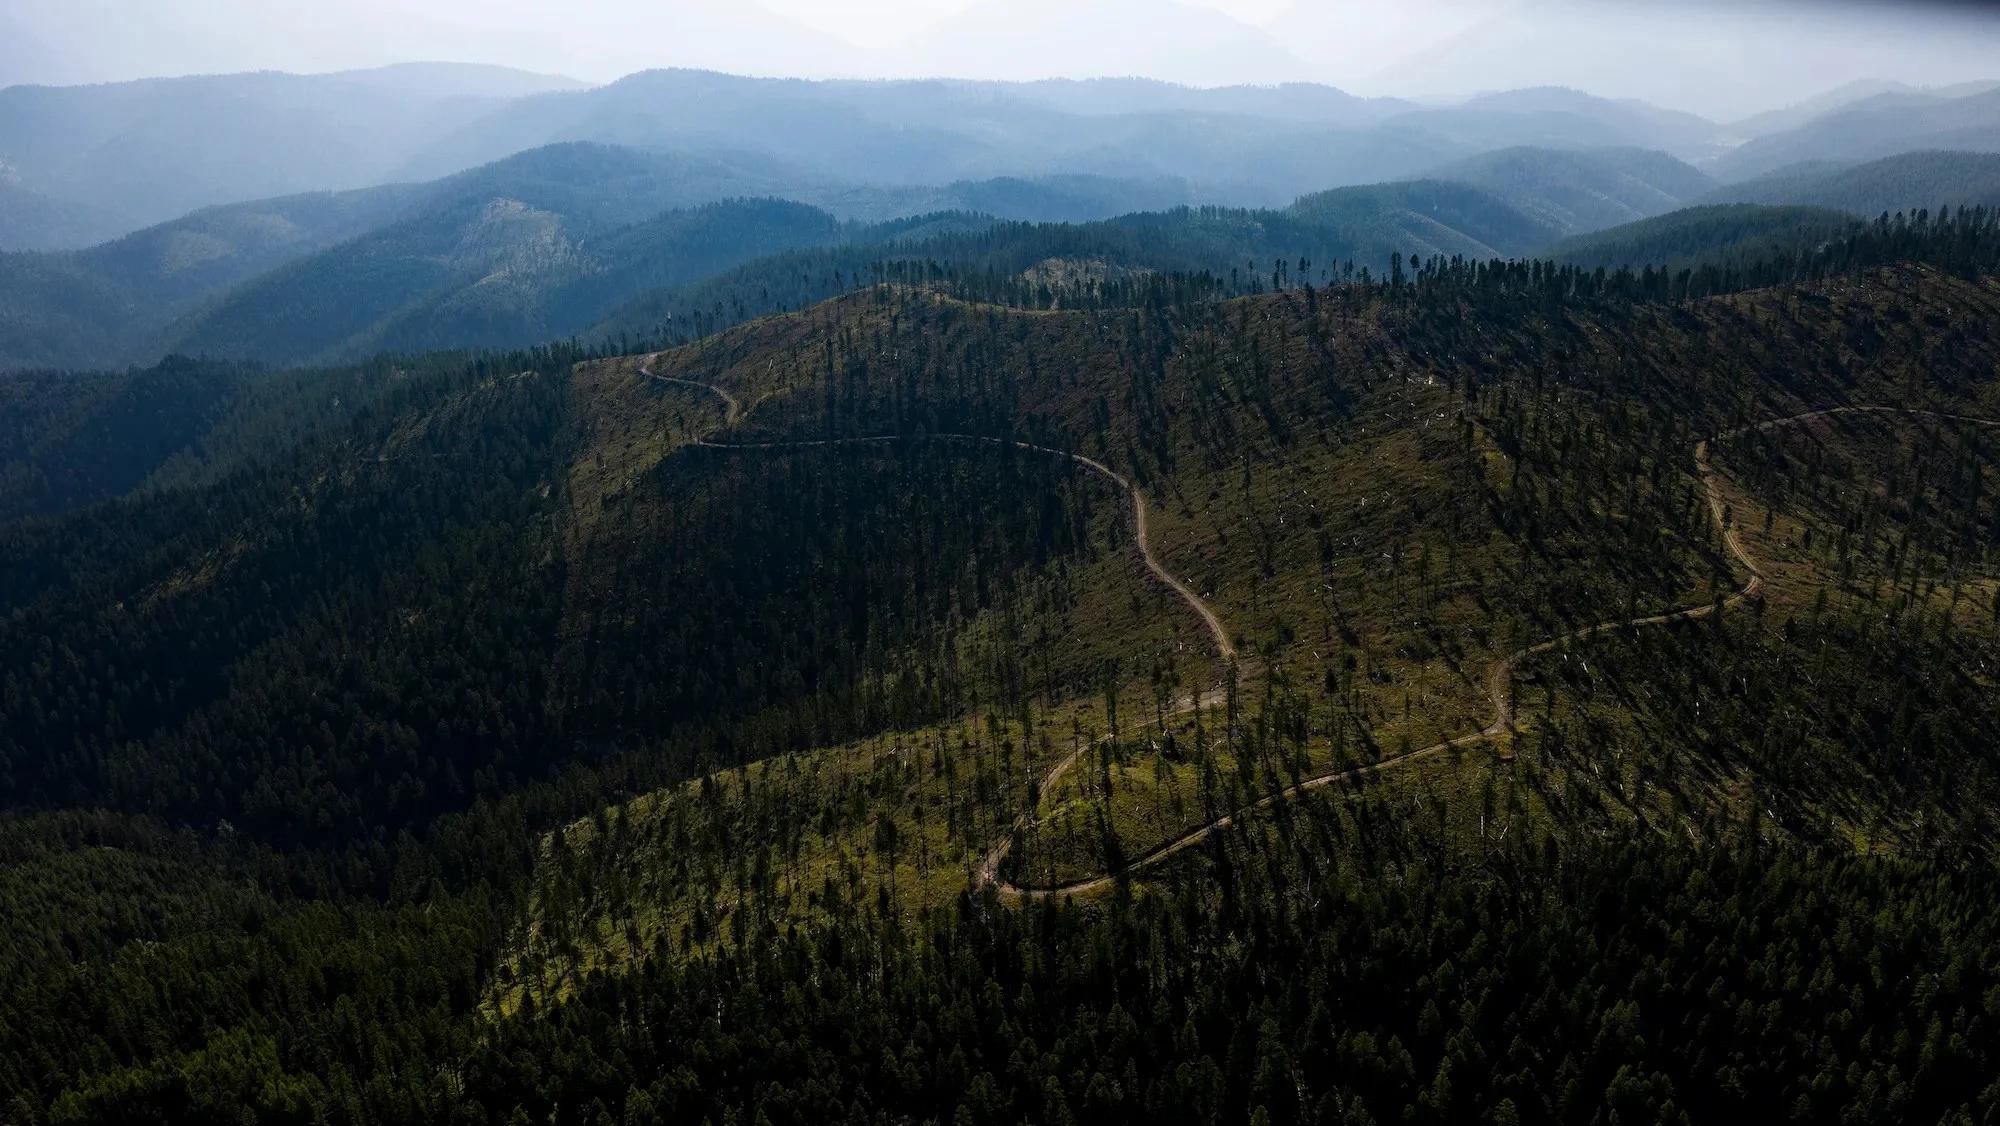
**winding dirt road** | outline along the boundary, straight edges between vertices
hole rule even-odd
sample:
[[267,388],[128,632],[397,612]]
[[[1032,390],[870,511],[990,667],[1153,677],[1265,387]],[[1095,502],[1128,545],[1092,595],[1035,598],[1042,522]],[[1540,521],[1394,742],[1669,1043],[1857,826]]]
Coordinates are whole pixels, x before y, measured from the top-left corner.
[[[698,447],[723,450],[784,450],[856,444],[888,444],[918,438],[1010,447],[1067,459],[1110,481],[1130,498],[1136,544],[1144,565],[1153,576],[1174,592],[1201,621],[1223,662],[1235,659],[1236,648],[1221,620],[1201,597],[1166,568],[1154,551],[1150,540],[1147,502],[1140,490],[1121,474],[1093,458],[1073,452],[1022,441],[959,433],[944,432],[922,435],[887,435],[815,440],[731,443],[717,442],[704,437],[693,442]],[[639,364],[639,373],[657,381],[704,390],[717,397],[726,407],[725,429],[734,429],[742,418],[740,401],[720,386],[656,374],[649,369],[656,356],[648,356]]]
[[[1512,676],[1522,662],[1568,644],[1615,630],[1646,627],[1703,619],[1760,595],[1764,585],[1763,572],[1741,542],[1736,525],[1729,519],[1709,453],[1712,442],[1846,414],[1896,414],[1991,427],[2000,426],[1999,420],[1914,409],[1879,406],[1851,406],[1822,409],[1737,428],[1696,444],[1693,458],[1712,516],[1730,556],[1750,576],[1743,587],[1725,600],[1676,611],[1598,624],[1544,641],[1498,659],[1489,669],[1486,688],[1495,706],[1495,719],[1486,728],[1360,767],[1331,770],[1272,793],[1243,808],[1168,840],[1126,863],[1120,872],[1049,885],[1020,885],[1003,881],[995,864],[980,868],[982,880],[995,886],[1004,899],[1019,901],[1065,896],[1089,896],[1109,889],[1115,880],[1161,862],[1204,841],[1244,817],[1316,789],[1370,775],[1507,733],[1513,726]],[[1053,773],[1041,792],[1048,793],[1060,776]],[[1003,860],[1006,852],[1004,843],[996,849]],[[1069,767],[1068,759],[1058,769]]]
[[650,370],[650,365],[657,355],[651,355],[641,361],[638,370],[647,377],[660,382],[688,387],[705,391],[717,397],[724,404],[726,415],[724,426],[732,429],[739,423],[742,412],[741,404],[731,393],[716,385],[681,378],[658,375]]
[[[1616,630],[1642,628],[1703,619],[1757,597],[1764,588],[1764,574],[1742,543],[1728,513],[1709,454],[1711,443],[1846,414],[1892,414],[2000,428],[2000,420],[1889,406],[1845,406],[1826,408],[1739,427],[1696,443],[1692,457],[1711,515],[1730,557],[1749,577],[1742,587],[1725,599],[1681,610],[1596,624],[1534,644],[1497,659],[1487,670],[1486,689],[1495,709],[1494,720],[1484,728],[1363,766],[1330,770],[1271,793],[1249,805],[1180,834],[1127,862],[1118,872],[1048,885],[1017,884],[1004,878],[1000,871],[1016,839],[1030,827],[1035,811],[1026,809],[985,855],[976,869],[976,885],[993,887],[1003,900],[1016,903],[1067,896],[1090,896],[1107,890],[1120,878],[1158,864],[1209,839],[1243,818],[1319,788],[1376,774],[1511,732],[1514,716],[1512,684],[1516,669],[1524,662],[1568,644]],[[1127,478],[1095,459],[1069,451],[978,435],[939,433],[927,438],[1004,445],[1070,459],[1116,484],[1130,496],[1138,550],[1148,570],[1175,593],[1201,619],[1223,663],[1233,662],[1238,654],[1223,621],[1201,597],[1169,572],[1155,555],[1148,536],[1147,500]],[[714,449],[763,450],[902,441],[911,436],[888,435],[794,442],[719,443],[700,438],[695,444]],[[738,400],[719,386],[653,374],[650,355],[640,363],[639,372],[652,379],[708,391],[725,404],[727,428],[735,428],[743,414]],[[1038,793],[1048,795],[1089,748],[1084,746],[1061,759],[1046,773]],[[1220,703],[1224,688],[1184,699],[1167,716],[1171,718]]]

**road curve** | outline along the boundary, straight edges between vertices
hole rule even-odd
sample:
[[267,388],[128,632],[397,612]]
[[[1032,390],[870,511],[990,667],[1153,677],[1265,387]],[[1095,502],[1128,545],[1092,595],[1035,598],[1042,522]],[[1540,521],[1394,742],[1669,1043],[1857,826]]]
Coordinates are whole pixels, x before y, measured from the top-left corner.
[[[1147,502],[1140,490],[1121,474],[1096,459],[1073,452],[1022,441],[960,433],[943,432],[923,435],[885,435],[813,440],[727,443],[700,438],[692,444],[704,448],[724,450],[783,450],[855,444],[885,444],[920,438],[1010,447],[1067,459],[1112,482],[1130,498],[1135,538],[1141,559],[1150,573],[1170,589],[1198,616],[1225,664],[1236,657],[1237,650],[1218,614],[1195,592],[1168,569],[1155,553],[1150,539]],[[734,429],[743,413],[739,401],[720,386],[656,374],[649,369],[654,356],[648,356],[638,365],[640,373],[657,381],[704,390],[716,396],[726,407],[725,428]]]
[[641,359],[638,370],[641,374],[660,382],[684,386],[705,391],[717,397],[724,405],[726,414],[724,426],[733,429],[739,422],[742,412],[740,402],[728,391],[716,385],[677,377],[662,376],[650,371],[650,365],[657,357],[657,353]]
[[[1880,406],[1848,406],[1822,409],[1733,429],[1697,443],[1693,457],[1710,511],[1730,557],[1750,575],[1744,586],[1727,599],[1681,610],[1594,625],[1532,645],[1496,660],[1489,668],[1486,686],[1495,708],[1495,718],[1486,728],[1362,766],[1331,770],[1272,793],[1236,811],[1188,831],[1127,862],[1118,872],[1048,885],[1021,885],[1004,880],[998,871],[1013,836],[998,844],[978,870],[979,883],[993,886],[1004,900],[1018,902],[1067,896],[1087,896],[1107,890],[1119,878],[1157,864],[1204,841],[1245,817],[1313,790],[1378,773],[1509,732],[1513,724],[1512,681],[1515,669],[1523,662],[1564,645],[1618,629],[1638,628],[1706,618],[1761,594],[1764,584],[1763,572],[1741,542],[1735,524],[1729,520],[1709,454],[1711,443],[1758,431],[1767,431],[1842,414],[1897,414],[1992,427],[2000,425],[1998,420],[1915,409]],[[1044,794],[1077,757],[1075,753],[1057,766],[1042,789]],[[1023,814],[1019,827],[1025,827],[1029,815]]]
[[[1201,843],[1243,818],[1313,790],[1386,771],[1510,732],[1513,726],[1512,680],[1516,669],[1525,661],[1568,644],[1613,631],[1704,619],[1760,595],[1765,578],[1728,515],[1709,454],[1712,442],[1846,414],[1895,414],[1990,427],[2000,426],[1999,420],[1920,409],[1868,405],[1825,408],[1739,427],[1697,442],[1692,455],[1711,515],[1731,559],[1749,575],[1744,585],[1725,599],[1675,611],[1596,624],[1531,645],[1496,660],[1489,668],[1485,686],[1496,713],[1485,728],[1361,766],[1330,770],[1264,796],[1249,805],[1178,835],[1127,862],[1118,872],[1048,885],[1016,884],[999,873],[1017,837],[1029,827],[1034,811],[1025,809],[982,858],[975,871],[975,886],[992,886],[1004,901],[1016,903],[1070,896],[1089,896],[1109,889],[1117,879],[1158,864]],[[1123,475],[1089,456],[1030,443],[978,435],[939,433],[922,437],[1008,446],[1070,459],[1114,483],[1130,497],[1138,548],[1147,569],[1199,616],[1225,664],[1238,656],[1226,626],[1204,600],[1165,568],[1153,551],[1149,537],[1145,496]],[[717,443],[702,437],[694,444],[711,449],[765,450],[904,441],[912,435],[884,435],[837,439],[752,443]],[[743,415],[738,399],[717,385],[654,374],[649,367],[655,355],[641,360],[639,373],[658,381],[705,390],[724,403],[727,428],[735,428]],[[1047,795],[1089,748],[1084,746],[1061,758],[1045,775],[1038,793]],[[1221,702],[1224,688],[1184,699],[1167,716],[1171,718]]]

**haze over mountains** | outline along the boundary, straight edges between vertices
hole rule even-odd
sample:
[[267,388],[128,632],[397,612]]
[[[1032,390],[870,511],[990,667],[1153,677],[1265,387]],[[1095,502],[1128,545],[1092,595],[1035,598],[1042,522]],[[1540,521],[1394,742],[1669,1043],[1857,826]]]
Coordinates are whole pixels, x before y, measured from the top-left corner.
[[[449,41],[462,57],[533,63],[413,63],[312,74],[260,71],[76,86],[8,85],[0,100],[0,366],[67,367],[148,363],[173,350],[289,365],[349,359],[377,351],[525,345],[552,338],[647,332],[722,295],[743,314],[831,296],[886,261],[1035,274],[1045,258],[1100,278],[1189,270],[1253,286],[1269,256],[1386,270],[1392,256],[1515,257],[1694,206],[1816,207],[1849,216],[1991,202],[2000,179],[2000,89],[1972,59],[1994,29],[1949,8],[1823,9],[1751,92],[1678,32],[1635,33],[1659,16],[1646,5],[1434,0],[1383,8],[1152,0],[959,0],[923,13],[894,0],[822,8],[701,0],[583,5],[560,26],[525,1],[475,11],[450,4],[252,5],[166,1],[132,14],[108,0],[24,0],[1,15],[0,61],[13,76],[96,77],[147,65],[225,66],[234,52],[320,64]],[[1820,214],[1725,212],[1581,244],[1599,253],[1724,253],[1824,221]],[[1865,59],[1886,69],[1772,108],[1784,70],[1877,35]],[[1646,102],[1607,68],[1640,43],[1660,52],[1677,97]],[[1734,49],[1767,42],[1799,8],[1778,4],[1703,21]],[[1533,80],[1447,98],[1419,97],[1510,70]],[[1540,39],[1561,31],[1563,44],[1616,40],[1586,66]],[[754,50],[754,73],[877,77],[761,77],[651,62],[733,65]],[[790,281],[750,287],[731,278],[772,276],[779,262]],[[541,35],[538,51],[516,56],[510,41]],[[1326,79],[1351,74],[1363,95]]]
[[1311,81],[1377,94],[1456,100],[1479,92],[1551,84],[1642,98],[1727,121],[1779,108],[1856,77],[1930,86],[1987,78],[2000,38],[1974,5],[1943,3],[1872,5],[1843,0],[1665,4],[1633,0],[1413,0],[1391,5],[1339,0],[600,0],[553,7],[525,0],[364,0],[316,5],[240,0],[16,0],[0,13],[0,74],[15,82],[78,83],[161,75],[252,70],[335,71],[426,57],[484,62],[605,82],[647,68],[690,67],[769,76],[1028,79],[1138,74],[1204,86]]
[[583,141],[700,155],[746,168],[746,191],[792,194],[828,186],[935,185],[1000,177],[1079,175],[1185,183],[1185,201],[1272,207],[1315,190],[1422,175],[1481,153],[1521,146],[1572,149],[1627,147],[1665,152],[1725,181],[1751,178],[1805,161],[1862,161],[1920,148],[1991,151],[2000,147],[2000,92],[1980,85],[1924,91],[1851,86],[1801,112],[1727,125],[1657,106],[1548,86],[1484,95],[1444,107],[1353,96],[1325,85],[1184,87],[1147,79],[1004,83],[961,80],[890,82],[768,80],[684,70],[643,72],[595,89],[536,74],[457,65],[427,64],[318,76],[247,74],[71,88],[16,86],[0,90],[0,250],[81,247],[206,206],[304,192],[436,179],[548,144]]
[[0,90],[0,179],[14,205],[0,217],[23,231],[8,248],[62,245],[67,241],[36,233],[16,217],[32,206],[73,208],[84,216],[61,229],[89,232],[88,243],[174,217],[203,206],[310,191],[363,187],[400,179],[402,168],[438,142],[524,95],[575,86],[566,80],[493,68],[446,64],[420,64],[322,76],[256,73],[59,88],[12,86]]
[[2000,20],[1970,5],[1858,0],[183,0],[179,0],[0,0],[0,260],[0,1126],[457,1126],[1374,1125],[2000,1122],[2000,385]]
[[[1794,112],[1724,126],[1688,113],[1556,87],[1517,89],[1442,106],[1355,96],[1326,85],[1187,87],[1150,79],[845,81],[746,78],[705,71],[647,71],[601,87],[490,67],[428,64],[319,76],[247,74],[74,88],[12,87],[1,92],[0,367],[123,366],[177,351],[279,363],[327,362],[387,351],[527,345],[547,339],[649,331],[717,285],[744,308],[772,311],[832,295],[876,261],[936,259],[993,270],[1028,271],[1044,258],[1105,261],[1117,269],[1227,272],[1271,256],[1386,269],[1391,256],[1513,257],[1696,204],[1806,205],[1857,216],[2000,199],[2000,93],[1982,84],[1931,90],[1852,84]],[[1780,215],[1742,221],[1673,226],[1674,257],[1800,227]],[[790,255],[798,283],[746,294],[727,275]],[[1594,244],[1601,252],[1669,245],[1653,235]]]

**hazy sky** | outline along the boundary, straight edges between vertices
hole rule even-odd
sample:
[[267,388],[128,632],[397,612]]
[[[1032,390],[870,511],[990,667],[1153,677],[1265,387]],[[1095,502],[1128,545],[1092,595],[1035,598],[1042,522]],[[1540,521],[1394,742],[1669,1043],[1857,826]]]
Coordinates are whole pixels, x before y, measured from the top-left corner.
[[[767,0],[766,7],[815,29],[867,48],[887,47],[915,37],[973,6],[978,0]],[[1292,6],[1290,0],[1191,0],[1196,6],[1210,8],[1251,24],[1266,24]]]
[[68,83],[253,69],[320,71],[424,59],[497,63],[602,82],[651,66],[693,66],[763,75],[1022,78],[1142,74],[1199,85],[1307,80],[1368,94],[1442,98],[1525,85],[1564,84],[1611,96],[1639,97],[1724,120],[1783,105],[1851,81],[1880,78],[1926,86],[2000,77],[2000,14],[1989,4],[1866,3],[1856,0],[1111,0],[479,0],[0,0],[0,82]]

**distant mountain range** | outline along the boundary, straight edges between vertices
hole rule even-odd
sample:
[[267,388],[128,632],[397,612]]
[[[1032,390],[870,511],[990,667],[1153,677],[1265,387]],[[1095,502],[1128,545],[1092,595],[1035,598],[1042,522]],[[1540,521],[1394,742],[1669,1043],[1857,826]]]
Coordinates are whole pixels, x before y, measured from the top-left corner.
[[[1076,74],[1143,74],[1174,81],[1217,83],[1268,84],[1301,80],[1313,74],[1314,66],[1270,32],[1210,8],[1164,0],[980,0],[965,11],[896,48],[892,55],[916,61],[920,74],[944,74],[986,79],[1029,80]],[[878,68],[896,66],[894,57],[868,60]],[[909,70],[874,70],[870,72],[908,74]]]
[[1579,88],[1678,107],[1721,121],[1741,120],[1750,107],[1796,104],[1830,83],[1827,75],[1849,76],[1861,58],[1874,73],[1936,84],[1996,78],[1994,60],[2000,59],[2000,23],[1986,3],[1933,0],[1907,3],[1785,2],[1778,0],[1682,0],[1676,4],[1643,0],[1400,0],[1391,6],[1302,1],[1297,7],[1318,10],[1312,22],[1294,18],[1287,41],[1309,46],[1317,37],[1346,41],[1357,23],[1364,43],[1387,27],[1394,32],[1358,58],[1350,53],[1350,65],[1333,71],[1358,88],[1387,90],[1427,99],[1456,98],[1471,90],[1502,90],[1534,83]]
[[1715,181],[1695,167],[1661,152],[1635,148],[1572,150],[1519,147],[1490,152],[1432,170],[1433,177],[1471,184],[1493,192],[1551,229],[1566,234],[1591,231],[1657,215],[1684,205],[1715,189]]
[[1710,168],[1722,180],[1744,180],[1806,160],[1867,160],[1924,149],[2000,152],[2000,89],[1984,89],[1971,94],[1913,93],[1882,93],[1840,107],[1792,129],[1753,139],[1718,158]]
[[1137,74],[1200,85],[1325,81],[1436,102],[1531,85],[1567,86],[1670,105],[1728,121],[1754,108],[1801,102],[1826,83],[1825,75],[1851,72],[1860,43],[1878,73],[1931,84],[1986,78],[2000,50],[2000,28],[1976,3],[1814,4],[1808,19],[1786,2],[1607,3],[1602,0],[1411,0],[1367,5],[1323,0],[956,0],[931,6],[865,4],[860,11],[801,0],[614,0],[582,4],[414,4],[367,0],[336,4],[223,3],[207,0],[13,0],[0,8],[0,74],[15,82],[78,84],[149,74],[220,74],[257,68],[318,73],[441,54],[603,81],[646,69],[679,67],[767,76],[925,78],[947,75],[1002,80]]
[[570,140],[713,154],[754,155],[821,178],[909,185],[1006,176],[1085,173],[1125,178],[1172,177],[1193,182],[1205,198],[1235,204],[1272,204],[1329,184],[1363,183],[1412,174],[1470,149],[1429,131],[1394,125],[1401,103],[1378,107],[1324,88],[1194,91],[1157,82],[1011,84],[963,81],[809,82],[753,79],[688,70],[642,73],[595,90],[522,99],[456,132],[404,171],[415,178],[439,175],[541,145]]
[[1984,92],[2000,83],[1975,83],[1928,89],[1890,80],[1861,79],[1785,107],[1764,112],[1732,123],[1728,130],[1740,138],[1749,139],[1788,131],[1855,104],[1883,94],[1958,97]]
[[[1085,217],[1194,202],[1271,208],[1318,190],[1442,174],[1479,181],[1482,158],[1497,176],[1535,175],[1529,168],[1501,169],[1507,149],[1589,150],[1627,148],[1668,154],[1720,182],[1748,180],[1806,160],[1857,162],[1922,147],[2000,152],[2000,91],[1975,86],[1916,92],[1875,83],[1849,87],[1786,113],[1727,126],[1646,104],[1553,87],[1506,91],[1440,107],[1351,95],[1330,86],[1299,83],[1198,89],[1150,79],[1020,82],[963,80],[813,81],[747,78],[694,70],[646,71],[601,87],[495,68],[427,64],[316,76],[249,74],[72,88],[12,87],[0,91],[0,249],[82,248],[214,204],[440,179],[554,143],[587,142],[682,155],[733,169],[729,194],[769,194],[826,206],[849,217],[883,219],[911,209],[875,203],[920,189],[934,206],[999,210],[942,190],[950,184],[1007,180],[1140,183],[1167,186]],[[1644,208],[1684,198],[1685,184],[1647,203],[1605,184],[1602,206],[1575,192],[1546,217],[1560,228],[1634,218]],[[1086,22],[1103,14],[1091,6],[1068,18]],[[1552,181],[1567,175],[1557,163],[1539,173]]]
[[[399,170],[450,135],[521,97],[575,85],[567,81],[486,67],[425,64],[322,76],[265,73],[155,80],[86,87],[13,86],[0,90],[0,159],[14,188],[100,217],[90,228],[94,241],[180,216],[203,206],[307,192],[364,187],[397,180]],[[21,237],[0,249],[74,244],[44,231],[39,237]],[[22,225],[21,213],[0,196],[0,229]]]
[[[1173,181],[1121,181],[1083,176],[962,182],[936,187],[864,189],[775,176],[771,166],[570,142],[541,148],[432,183],[300,196],[214,208],[79,253],[0,255],[0,366],[121,366],[171,350],[295,364],[386,350],[529,343],[616,322],[651,291],[685,285],[770,255],[836,245],[852,249],[847,274],[914,242],[1014,222],[1083,224],[1008,234],[1003,246],[954,242],[908,250],[1023,270],[1043,257],[1107,254],[1140,269],[1229,269],[1240,261],[1278,256],[1355,260],[1379,270],[1392,252],[1518,255],[1578,226],[1535,215],[1486,188],[1428,181],[1311,194],[1285,211],[1187,212],[1185,186]],[[896,216],[940,212],[964,217],[946,225],[881,222]],[[1619,151],[1599,163],[1619,167],[1635,157]],[[1659,166],[1699,176],[1662,155]]]
[[[2000,203],[2000,90],[1849,87],[1785,117],[1720,126],[1691,115],[1552,87],[1507,91],[1440,108],[1306,84],[1198,89],[1147,79],[1035,82],[770,80],[685,70],[645,72],[601,88],[496,68],[425,65],[312,77],[260,74],[77,88],[12,87],[0,92],[0,239],[20,253],[0,252],[0,367],[103,367],[150,361],[171,350],[294,365],[385,351],[524,344],[575,334],[648,331],[726,290],[732,307],[776,308],[834,291],[883,258],[930,253],[1007,274],[1035,270],[1044,259],[1100,258],[1123,270],[1230,270],[1273,256],[1383,268],[1391,255],[1514,256],[1697,205],[1807,206],[1858,216],[1922,207]],[[1614,253],[1687,255],[1792,233],[1824,217],[1739,211],[1637,232]],[[1880,152],[1930,141],[1979,151]],[[811,278],[768,284],[784,258]],[[134,229],[136,215],[178,215]]]
[[24,250],[49,250],[89,245],[115,237],[127,228],[127,222],[105,211],[24,188],[6,179],[0,179],[0,247]]
[[1442,164],[1426,177],[1316,191],[1281,209],[1188,208],[1196,190],[1179,179],[1124,180],[1080,175],[881,188],[824,182],[763,158],[722,159],[585,143],[557,143],[429,183],[307,194],[212,208],[80,252],[0,254],[0,367],[118,367],[175,352],[285,364],[331,362],[379,352],[524,345],[550,339],[651,333],[678,317],[783,310],[839,293],[883,261],[942,261],[1003,276],[1040,270],[1046,262],[1095,262],[1121,272],[1166,270],[1258,275],[1277,259],[1384,269],[1392,255],[1494,258],[1544,253],[1616,266],[1735,255],[1886,210],[2000,203],[2000,154],[1917,153],[1859,165],[1812,164],[1731,186],[1661,151],[1506,149]]
[[1791,165],[1755,179],[1718,187],[1704,197],[1704,202],[1802,205],[1833,209],[1865,217],[1920,207],[1957,206],[2000,206],[2000,152],[1919,151],[1855,164],[1832,161],[1815,161]]
[[[933,211],[975,211],[992,218],[1068,222],[1098,219],[1139,207],[1169,208],[1188,202],[1185,185],[1167,181],[1122,181],[1086,176],[965,182],[918,188],[864,188],[774,177],[768,167],[586,144],[565,144],[539,149],[432,183],[310,194],[211,208],[72,254],[0,253],[0,366],[114,366],[173,347],[292,360],[351,343],[353,333],[389,342],[401,336],[371,330],[375,320],[403,315],[461,284],[485,283],[488,298],[524,284],[555,286],[568,260],[581,294],[617,291],[618,282],[582,280],[600,272],[631,281],[644,267],[649,220],[717,201],[784,194],[811,204],[811,231],[764,243],[754,231],[739,232],[741,245],[764,253],[833,237],[823,229]],[[561,322],[564,333],[584,327],[608,305]],[[702,213],[720,231],[737,212],[722,209]],[[474,332],[455,342],[480,343],[493,333]],[[532,319],[509,338],[536,330]],[[221,296],[247,282],[242,295]],[[727,263],[701,257],[714,270]]]

